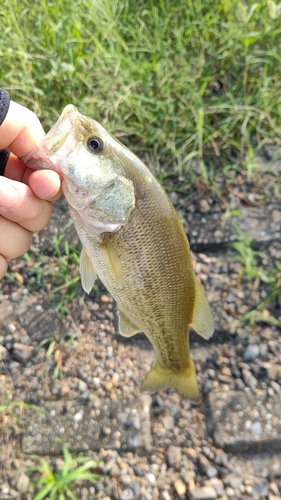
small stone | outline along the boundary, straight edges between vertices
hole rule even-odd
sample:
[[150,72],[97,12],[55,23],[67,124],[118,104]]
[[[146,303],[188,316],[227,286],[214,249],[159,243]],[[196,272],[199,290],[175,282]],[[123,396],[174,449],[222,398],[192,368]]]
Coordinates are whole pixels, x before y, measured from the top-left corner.
[[211,486],[205,486],[201,488],[197,488],[192,491],[190,495],[190,500],[213,500],[217,499],[217,493],[215,489]]
[[185,495],[186,491],[186,486],[181,479],[176,479],[174,483],[174,487],[176,492],[178,496],[182,496]]
[[15,487],[18,491],[22,493],[26,493],[29,487],[30,480],[29,480],[28,476],[24,473],[20,473],[16,478],[15,483]]
[[86,383],[82,380],[80,379],[78,383],[78,390],[81,392],[83,392],[87,390],[88,388],[87,383]]
[[167,454],[166,454],[168,465],[171,467],[175,466],[175,465],[180,463],[181,457],[181,448],[172,445],[168,447]]
[[199,211],[202,213],[206,213],[210,210],[210,206],[207,200],[205,199],[201,199],[199,203]]
[[73,420],[76,422],[78,422],[82,420],[84,415],[84,410],[83,409],[79,410],[73,417]]
[[216,465],[226,467],[228,463],[228,455],[222,450],[218,450],[215,455],[214,462]]
[[28,359],[34,349],[33,346],[28,346],[24,344],[20,343],[14,343],[13,348],[12,355],[13,353],[13,358],[17,361],[21,363],[25,363]]
[[173,205],[177,205],[179,201],[179,197],[178,193],[172,191],[172,192],[169,193],[169,197]]
[[227,495],[228,499],[231,499],[237,496],[236,495],[235,489],[231,488],[232,487],[227,487],[225,491],[226,495]]
[[256,388],[258,384],[258,382],[257,380],[248,369],[242,369],[242,375],[245,385],[246,385],[252,390]]
[[16,329],[15,325],[13,325],[12,323],[8,325],[7,328],[8,332],[12,334],[15,333]]
[[269,483],[267,481],[263,481],[263,482],[255,484],[253,488],[253,490],[258,496],[262,497],[266,497],[268,494],[269,487]]
[[250,362],[257,358],[260,352],[259,346],[255,344],[249,344],[244,353],[243,357],[246,362]]
[[281,496],[278,496],[273,494],[269,494],[268,496],[268,500],[281,500]]
[[110,297],[106,296],[108,295],[103,294],[102,296],[101,294],[100,301],[104,303],[109,303],[110,301]]
[[224,484],[229,487],[233,489],[237,489],[243,483],[243,479],[239,476],[237,476],[233,474],[228,474],[223,480]]
[[171,500],[170,493],[169,495],[168,491],[165,490],[161,492],[160,495],[159,500]]
[[167,430],[171,430],[173,429],[175,425],[175,421],[173,417],[169,415],[162,417],[162,423],[165,429]]
[[2,361],[9,358],[9,353],[7,349],[2,345],[0,345],[0,361]]
[[147,473],[146,476],[147,479],[150,484],[154,485],[156,483],[156,479],[155,475],[151,473]]

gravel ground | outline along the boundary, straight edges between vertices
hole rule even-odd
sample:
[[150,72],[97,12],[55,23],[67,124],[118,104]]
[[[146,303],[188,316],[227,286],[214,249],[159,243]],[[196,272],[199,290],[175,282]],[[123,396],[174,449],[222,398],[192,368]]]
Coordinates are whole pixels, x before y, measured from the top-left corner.
[[[45,413],[22,409],[19,422],[4,420],[5,428],[0,435],[0,499],[33,499],[33,491],[26,468],[34,464],[33,455],[48,456],[56,469],[60,466],[58,438],[62,439],[73,453],[85,455],[100,459],[98,470],[102,475],[98,485],[78,484],[75,491],[78,499],[155,500],[183,499],[196,500],[256,499],[281,500],[281,344],[280,327],[270,323],[256,323],[250,327],[239,319],[267,297],[269,284],[264,280],[241,280],[242,266],[223,244],[236,239],[235,223],[253,239],[256,248],[265,253],[262,263],[265,267],[281,262],[281,242],[280,181],[275,175],[280,166],[260,162],[254,182],[248,183],[240,176],[232,190],[228,189],[222,199],[198,186],[188,203],[184,192],[170,191],[170,195],[186,227],[194,253],[195,269],[213,309],[216,326],[214,337],[208,342],[191,333],[191,351],[197,370],[202,399],[197,405],[184,401],[170,388],[151,397],[139,393],[141,382],[155,358],[155,353],[143,333],[127,340],[116,333],[116,304],[103,290],[85,297],[85,308],[77,298],[72,300],[69,314],[61,314],[50,307],[54,305],[41,291],[29,292],[30,268],[21,258],[12,264],[14,275],[24,286],[20,288],[8,280],[2,280],[0,287],[0,372],[2,400],[7,393],[13,393],[13,401],[22,401],[45,408]],[[49,227],[34,238],[34,245],[40,247],[68,221],[65,201],[59,201]],[[263,314],[281,321],[281,296],[264,306]],[[57,340],[50,358],[46,359],[46,350],[52,340],[44,345],[40,341],[48,338]],[[74,245],[78,242],[72,227],[68,227],[68,237]]]

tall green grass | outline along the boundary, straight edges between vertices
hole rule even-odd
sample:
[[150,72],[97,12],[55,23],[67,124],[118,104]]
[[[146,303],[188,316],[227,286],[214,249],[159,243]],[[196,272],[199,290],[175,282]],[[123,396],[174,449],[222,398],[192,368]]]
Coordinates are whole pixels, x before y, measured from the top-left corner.
[[[210,169],[213,164],[221,165],[235,155],[242,159],[249,149],[258,148],[281,132],[281,9],[271,0],[243,1],[233,0],[140,0],[32,0],[2,0],[0,15],[0,66],[1,84],[11,92],[12,98],[34,109],[40,115],[46,129],[52,125],[64,106],[70,102],[78,106],[79,110],[99,120],[139,153],[150,152],[168,169],[172,167],[184,172],[190,169],[207,177],[206,160]],[[195,155],[201,162],[190,162]]]

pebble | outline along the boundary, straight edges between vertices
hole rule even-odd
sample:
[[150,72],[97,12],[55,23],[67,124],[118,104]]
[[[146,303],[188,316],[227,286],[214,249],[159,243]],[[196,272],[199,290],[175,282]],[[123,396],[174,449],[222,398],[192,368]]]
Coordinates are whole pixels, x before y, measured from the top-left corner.
[[159,500],[171,500],[171,497],[168,491],[164,490],[165,491],[160,492]]
[[244,353],[243,357],[246,362],[250,362],[254,360],[259,356],[260,350],[258,345],[254,344],[249,344]]
[[173,429],[175,425],[175,420],[173,416],[167,415],[162,418],[162,423],[165,429],[167,430],[171,430]]
[[268,496],[268,500],[281,500],[281,496],[278,496],[273,494],[269,494]]
[[199,209],[201,213],[205,213],[209,212],[210,208],[210,206],[207,200],[205,199],[201,199],[199,203]]
[[171,467],[175,466],[175,465],[180,463],[181,457],[181,448],[172,445],[168,447],[167,454],[166,454],[168,465]]
[[186,486],[182,480],[180,479],[176,479],[174,482],[174,488],[178,496],[182,496],[185,495],[186,491]]
[[8,332],[12,334],[15,333],[16,329],[15,325],[11,323],[7,326],[7,328]]
[[24,473],[22,472],[16,477],[15,482],[15,487],[18,491],[22,493],[26,493],[29,487],[29,485],[30,481],[28,476]]
[[193,490],[190,494],[190,500],[214,500],[218,498],[217,492],[213,486],[204,486],[201,488],[197,488]]
[[248,387],[252,390],[253,390],[257,387],[258,383],[257,379],[256,379],[248,369],[242,369],[242,377],[245,384]]
[[9,351],[2,345],[0,345],[0,361],[4,361],[4,360],[9,358]]
[[154,485],[156,483],[156,479],[154,474],[150,473],[147,473],[146,476],[147,479],[150,484]]
[[13,349],[12,354],[14,359],[19,362],[21,363],[25,363],[28,359],[34,349],[33,346],[28,346],[24,344],[20,343],[14,343],[13,345]]

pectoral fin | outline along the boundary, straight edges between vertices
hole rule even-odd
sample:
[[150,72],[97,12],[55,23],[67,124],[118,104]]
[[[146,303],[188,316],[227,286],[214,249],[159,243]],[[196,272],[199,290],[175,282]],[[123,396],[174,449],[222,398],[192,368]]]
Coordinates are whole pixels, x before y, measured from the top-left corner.
[[212,313],[210,307],[201,287],[196,279],[195,286],[195,302],[194,306],[193,317],[191,325],[198,335],[202,336],[203,338],[208,339],[213,335],[214,331],[214,321]]
[[94,268],[90,259],[84,248],[85,247],[82,247],[82,251],[80,257],[80,266],[79,264],[82,285],[83,289],[89,294],[94,285],[97,276],[95,272]]
[[116,283],[121,287],[123,278],[122,269],[122,265],[120,259],[117,254],[111,242],[107,237],[103,242],[100,247],[105,261]]
[[123,313],[120,309],[119,314],[119,328],[120,334],[126,337],[130,337],[141,331],[126,315],[127,314]]

